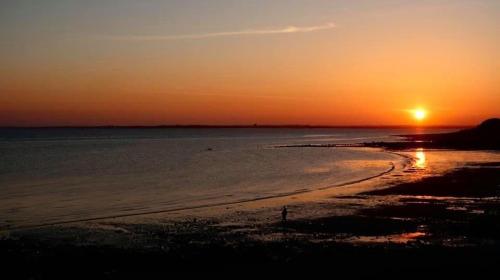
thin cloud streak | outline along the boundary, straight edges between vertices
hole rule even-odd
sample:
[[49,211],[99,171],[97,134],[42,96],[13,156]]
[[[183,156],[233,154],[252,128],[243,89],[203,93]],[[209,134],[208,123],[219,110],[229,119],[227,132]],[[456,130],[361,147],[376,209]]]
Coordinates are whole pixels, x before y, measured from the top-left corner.
[[212,96],[221,97],[219,96],[227,97],[248,98],[267,98],[271,99],[292,100],[316,100],[318,99],[310,97],[304,96],[294,96],[272,95],[259,95],[251,94],[253,95],[235,94],[213,93],[194,93],[191,95],[202,96]]
[[165,35],[167,36],[159,35],[137,35],[115,36],[106,36],[107,40],[108,39],[127,41],[167,41],[176,40],[199,39],[203,39],[221,37],[246,36],[247,35],[268,35],[279,34],[302,33],[312,32],[331,29],[335,28],[337,26],[333,23],[328,23],[323,25],[302,27],[290,26],[285,28],[279,29],[246,30],[238,31],[234,31],[210,33],[198,34],[174,35]]

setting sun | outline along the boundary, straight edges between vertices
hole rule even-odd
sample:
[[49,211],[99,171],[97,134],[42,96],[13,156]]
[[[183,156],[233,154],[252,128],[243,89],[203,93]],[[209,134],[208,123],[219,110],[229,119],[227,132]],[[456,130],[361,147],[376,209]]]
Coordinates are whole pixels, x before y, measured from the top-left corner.
[[417,109],[413,111],[413,115],[416,120],[420,121],[426,118],[427,112],[425,110],[421,109]]

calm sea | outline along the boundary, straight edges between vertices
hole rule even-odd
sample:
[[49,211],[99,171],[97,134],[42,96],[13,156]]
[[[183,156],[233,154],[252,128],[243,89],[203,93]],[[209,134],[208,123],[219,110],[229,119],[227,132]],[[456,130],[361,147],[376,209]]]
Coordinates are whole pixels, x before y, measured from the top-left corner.
[[216,128],[110,129],[88,129],[0,129],[0,228],[4,228],[124,215],[236,202],[276,196],[334,186],[374,176],[390,169],[392,163],[402,159],[395,155],[372,149],[346,148],[276,148],[276,145],[342,143],[355,143],[373,141],[387,141],[398,139],[392,135],[439,131],[398,129],[324,129]]

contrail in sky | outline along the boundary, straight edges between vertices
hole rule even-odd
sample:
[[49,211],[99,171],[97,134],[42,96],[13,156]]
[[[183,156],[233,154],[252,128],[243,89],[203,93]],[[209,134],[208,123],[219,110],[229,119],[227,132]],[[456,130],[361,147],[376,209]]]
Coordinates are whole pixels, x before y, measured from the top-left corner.
[[293,26],[289,26],[284,28],[278,29],[253,29],[236,31],[232,31],[209,33],[194,34],[174,35],[136,35],[114,36],[106,36],[107,39],[121,40],[126,41],[165,41],[174,40],[197,39],[202,39],[220,37],[229,37],[251,35],[269,35],[278,34],[301,33],[314,32],[316,31],[332,29],[337,26],[333,23],[328,23],[323,25],[301,27]]

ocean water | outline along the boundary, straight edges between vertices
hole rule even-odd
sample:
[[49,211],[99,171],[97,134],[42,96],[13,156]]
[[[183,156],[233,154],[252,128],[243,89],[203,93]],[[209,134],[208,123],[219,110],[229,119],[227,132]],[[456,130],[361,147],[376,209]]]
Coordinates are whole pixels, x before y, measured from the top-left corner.
[[392,141],[400,134],[442,132],[435,130],[375,129],[352,129],[218,128],[108,129],[0,129],[0,229],[120,216],[239,202],[285,195],[318,189],[338,186],[373,177],[390,170],[396,161],[403,161],[402,157],[376,149],[360,148],[276,148],[282,145],[338,143],[356,143],[374,141]]

